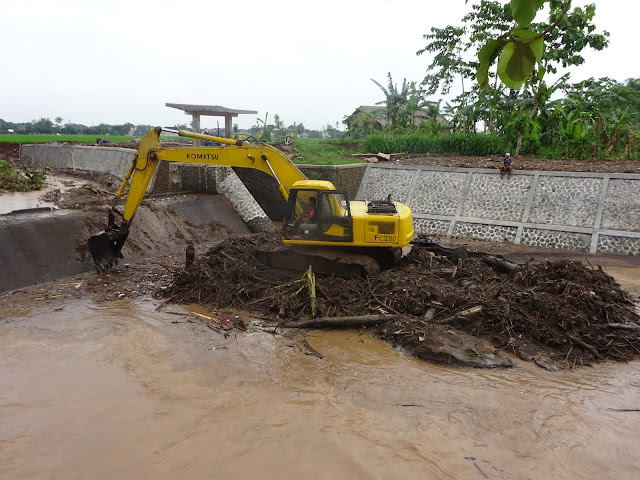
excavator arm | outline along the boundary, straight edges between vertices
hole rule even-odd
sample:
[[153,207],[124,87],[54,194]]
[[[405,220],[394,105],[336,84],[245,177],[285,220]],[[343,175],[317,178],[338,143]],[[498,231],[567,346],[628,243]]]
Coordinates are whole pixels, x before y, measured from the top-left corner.
[[[161,160],[171,162],[194,163],[202,165],[220,165],[258,169],[272,176],[278,184],[278,189],[287,201],[289,197],[289,190],[295,182],[306,179],[305,175],[280,151],[268,145],[254,145],[238,140],[203,135],[183,130],[177,131],[178,135],[212,141],[222,145],[210,147],[177,147],[163,148],[160,143],[161,127],[155,127],[143,137],[127,173],[115,197],[113,204],[109,209],[108,223],[106,229],[89,238],[87,245],[98,271],[106,270],[122,258],[121,249],[127,238],[130,226]],[[129,186],[126,202],[122,213],[116,207],[117,200],[124,195],[127,185]]]
[[[336,272],[340,264],[351,270],[351,266],[361,263],[338,260],[339,249],[346,249],[352,254],[368,256],[368,260],[382,266],[390,263],[400,249],[410,242],[414,233],[411,210],[405,205],[390,200],[378,201],[349,201],[346,192],[338,191],[330,181],[310,180],[281,152],[272,146],[203,135],[182,130],[177,131],[178,135],[217,142],[218,146],[202,147],[163,147],[160,142],[161,127],[156,127],[143,137],[128,171],[109,210],[108,223],[106,229],[89,238],[87,245],[98,271],[106,270],[123,257],[121,250],[128,236],[131,224],[161,161],[250,168],[263,171],[275,179],[279,190],[289,205],[283,228],[283,243],[293,248],[282,250],[286,265],[297,251],[301,255],[296,263],[305,264],[305,269],[317,259],[313,270],[328,264],[326,273]],[[303,222],[300,214],[312,197],[316,201],[318,207],[311,223]],[[125,192],[129,187],[123,211],[118,210],[115,205]],[[323,255],[309,254],[310,250],[318,247],[329,247]],[[305,248],[302,252],[292,247]]]

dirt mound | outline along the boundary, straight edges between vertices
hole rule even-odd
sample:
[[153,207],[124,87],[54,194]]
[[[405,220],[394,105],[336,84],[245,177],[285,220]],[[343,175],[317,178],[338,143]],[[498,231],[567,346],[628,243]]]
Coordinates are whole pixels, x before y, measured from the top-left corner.
[[93,184],[85,184],[63,192],[59,189],[55,189],[46,193],[42,196],[42,200],[56,204],[60,208],[64,209],[83,210],[104,210],[104,206],[109,204],[114,197],[113,193],[105,191]]
[[[455,265],[443,257],[435,257],[425,249],[416,247],[393,268],[373,277],[345,279],[325,276],[316,277],[316,316],[326,317],[389,313],[399,315],[392,322],[376,327],[375,333],[421,357],[421,342],[430,335],[461,332],[488,339],[495,348],[511,352],[523,359],[551,368],[562,365],[571,367],[609,360],[626,361],[640,357],[640,329],[635,322],[640,323],[630,296],[602,269],[586,267],[579,263],[564,261],[522,265],[513,274],[498,274],[480,259],[472,258]],[[207,255],[188,270],[176,270],[172,284],[163,293],[173,301],[188,303],[195,302],[215,308],[232,307],[245,309],[278,321],[302,320],[313,316],[310,298],[299,273],[270,270],[255,260],[254,251],[278,240],[266,234],[227,239],[210,250]]]
[[0,142],[0,160],[6,160],[16,164],[18,163],[20,150],[20,144]]
[[[290,281],[291,277],[287,272],[270,270],[256,259],[255,253],[258,249],[279,244],[279,239],[273,234],[262,233],[227,239],[212,247],[203,259],[195,263],[192,268],[176,271],[172,285],[163,293],[179,303],[197,303],[210,306],[244,308],[260,304],[259,310],[266,310],[260,299],[273,289]],[[279,296],[277,291],[272,297]]]

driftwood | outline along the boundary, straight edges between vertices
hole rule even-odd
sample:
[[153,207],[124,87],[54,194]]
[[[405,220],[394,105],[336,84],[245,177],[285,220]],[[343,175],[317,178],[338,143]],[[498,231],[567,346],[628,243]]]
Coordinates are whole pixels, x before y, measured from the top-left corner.
[[359,158],[367,160],[370,158],[375,158],[377,162],[377,160],[390,161],[399,156],[400,155],[387,154],[380,152],[379,153],[353,154],[348,155],[354,158]]
[[282,324],[281,327],[288,328],[355,328],[363,326],[370,326],[375,325],[397,318],[398,315],[390,314],[381,314],[379,315],[349,316],[350,317],[328,317],[315,319],[299,322],[290,322]]
[[483,306],[479,305],[468,309],[441,320],[437,323],[445,324],[453,321],[462,317],[465,317],[477,313],[481,312],[483,310]]
[[435,239],[419,237],[411,242],[412,245],[417,245],[437,255],[446,257],[453,262],[458,262],[460,259],[464,260],[469,258],[469,251],[463,247],[452,247],[444,244]]
[[517,265],[504,259],[489,255],[482,257],[482,262],[491,267],[498,273],[513,273],[517,269]]
[[590,345],[576,337],[572,336],[568,336],[569,339],[574,343],[584,348],[592,353],[595,357],[599,358],[600,356],[599,352],[597,350],[594,346]]
[[310,352],[306,354],[310,355],[315,356],[321,359],[323,359],[323,356],[308,344],[306,337],[303,342],[303,344],[309,351]]
[[437,309],[433,307],[430,307],[425,313],[423,317],[424,322],[425,321],[428,321],[434,318],[437,312]]

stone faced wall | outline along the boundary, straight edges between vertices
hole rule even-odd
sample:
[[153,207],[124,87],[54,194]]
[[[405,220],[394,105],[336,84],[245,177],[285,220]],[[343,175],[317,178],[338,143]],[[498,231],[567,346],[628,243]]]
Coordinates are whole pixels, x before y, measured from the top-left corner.
[[393,200],[405,203],[413,210],[415,233],[423,234],[504,242],[534,246],[631,255],[640,255],[640,175],[525,171],[514,171],[510,179],[500,177],[497,170],[394,166],[376,164],[368,166],[356,198],[361,201],[385,198],[391,193]]

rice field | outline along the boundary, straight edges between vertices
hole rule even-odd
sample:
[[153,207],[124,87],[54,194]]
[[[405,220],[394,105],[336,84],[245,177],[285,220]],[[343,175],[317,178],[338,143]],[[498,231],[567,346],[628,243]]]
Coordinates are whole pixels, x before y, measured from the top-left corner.
[[294,146],[297,153],[293,159],[294,163],[321,165],[335,165],[360,163],[360,159],[349,157],[349,153],[360,153],[360,146],[357,142],[340,140],[315,138],[299,138],[294,141]]
[[37,134],[0,134],[0,142],[9,143],[15,143],[28,144],[54,142],[77,142],[91,144],[95,144],[97,138],[105,138],[112,142],[127,142],[131,140],[132,136],[106,136],[102,137],[98,135],[91,135]]

